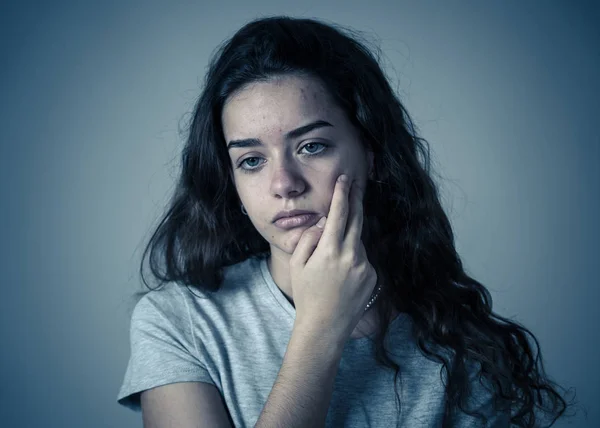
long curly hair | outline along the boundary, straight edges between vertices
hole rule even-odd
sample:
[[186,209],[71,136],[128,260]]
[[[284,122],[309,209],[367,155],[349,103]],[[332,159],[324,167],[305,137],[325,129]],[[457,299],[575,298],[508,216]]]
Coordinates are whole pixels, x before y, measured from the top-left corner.
[[[456,409],[486,419],[484,415],[466,408],[469,391],[468,361],[477,362],[479,376],[484,376],[494,388],[495,409],[510,413],[511,424],[522,427],[540,426],[536,410],[542,410],[551,416],[551,426],[566,411],[567,403],[557,391],[558,386],[546,377],[537,339],[527,328],[492,312],[492,299],[485,287],[466,273],[456,250],[451,225],[440,203],[438,191],[431,177],[428,142],[418,136],[410,117],[391,87],[380,64],[380,52],[377,47],[369,49],[368,44],[358,32],[318,20],[280,16],[260,19],[248,23],[217,49],[209,65],[202,92],[194,108],[182,154],[181,173],[169,206],[144,250],[140,271],[143,282],[150,288],[144,277],[144,261],[148,258],[152,274],[160,283],[175,282],[217,293],[222,281],[223,268],[269,250],[270,246],[241,211],[221,126],[221,112],[225,102],[232,93],[251,82],[268,80],[276,76],[295,74],[314,76],[320,80],[360,133],[363,141],[374,153],[375,178],[367,182],[364,205],[365,249],[381,283],[385,284],[377,309],[381,326],[374,337],[376,362],[394,370],[396,380],[401,370],[385,349],[384,342],[393,308],[410,315],[417,344],[424,356],[441,364],[447,376],[444,426],[448,426]],[[534,339],[536,353],[527,337]]]

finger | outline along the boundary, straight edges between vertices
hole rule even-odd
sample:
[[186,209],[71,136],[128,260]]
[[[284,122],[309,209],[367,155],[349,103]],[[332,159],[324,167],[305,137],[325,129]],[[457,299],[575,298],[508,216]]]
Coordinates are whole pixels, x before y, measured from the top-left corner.
[[290,259],[290,266],[298,266],[300,267],[305,266],[318,244],[324,229],[316,225],[323,222],[326,218],[322,217],[318,223],[305,230],[302,234]]
[[349,207],[348,198],[350,185],[347,174],[342,174],[335,183],[334,192],[327,217],[327,221],[323,233],[323,240],[333,243],[336,249],[340,248],[344,238],[348,216]]
[[354,180],[351,187],[349,200],[350,208],[347,230],[344,239],[343,246],[356,249],[361,242],[362,233],[364,218],[364,209],[363,207],[364,191],[357,182],[358,181]]

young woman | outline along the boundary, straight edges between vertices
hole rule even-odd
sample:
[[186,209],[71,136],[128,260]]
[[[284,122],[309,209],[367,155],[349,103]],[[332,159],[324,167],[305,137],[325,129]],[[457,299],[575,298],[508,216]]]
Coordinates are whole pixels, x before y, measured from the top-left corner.
[[178,185],[167,212],[144,252],[161,287],[145,293],[133,311],[131,326],[131,355],[118,403],[141,411],[147,427],[420,427],[539,426],[563,415],[567,404],[544,373],[543,365],[528,341],[529,330],[492,312],[491,298],[484,286],[466,274],[455,249],[452,230],[430,175],[426,143],[416,135],[409,116],[388,83],[374,55],[348,31],[315,20],[272,17],[248,23],[220,48],[212,62],[191,122]]

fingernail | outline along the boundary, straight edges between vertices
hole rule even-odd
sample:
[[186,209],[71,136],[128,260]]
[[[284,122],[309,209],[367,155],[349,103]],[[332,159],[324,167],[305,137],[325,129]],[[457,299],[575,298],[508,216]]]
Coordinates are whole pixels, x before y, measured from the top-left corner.
[[347,175],[343,174],[338,177],[338,181],[342,182],[346,182],[348,179]]
[[316,225],[317,227],[322,228],[324,227],[326,221],[326,217],[321,217],[321,218]]

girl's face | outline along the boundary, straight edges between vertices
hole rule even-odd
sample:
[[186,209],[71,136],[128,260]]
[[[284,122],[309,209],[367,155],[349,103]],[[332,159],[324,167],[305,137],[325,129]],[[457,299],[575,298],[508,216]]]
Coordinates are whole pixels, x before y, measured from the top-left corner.
[[[355,127],[350,123],[345,114],[333,101],[318,79],[298,76],[276,77],[268,82],[255,82],[244,87],[227,99],[222,112],[222,126],[233,170],[233,176],[238,196],[255,228],[269,242],[272,252],[292,254],[304,230],[316,223],[320,217],[328,214],[336,179],[343,172],[366,188],[367,174],[373,158],[372,153],[365,150]],[[297,227],[285,228],[274,223],[274,217],[281,211],[296,210],[310,211],[317,214],[309,222]]]

